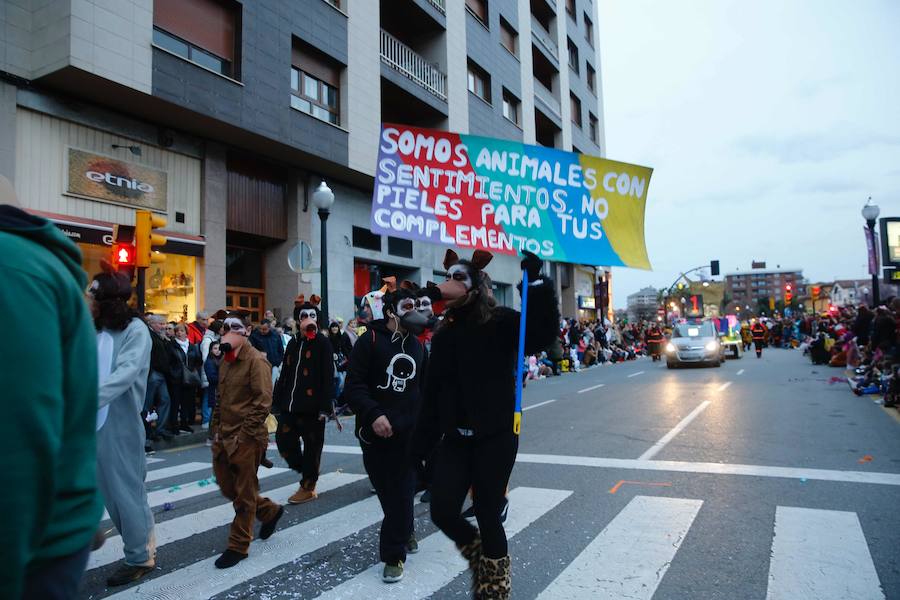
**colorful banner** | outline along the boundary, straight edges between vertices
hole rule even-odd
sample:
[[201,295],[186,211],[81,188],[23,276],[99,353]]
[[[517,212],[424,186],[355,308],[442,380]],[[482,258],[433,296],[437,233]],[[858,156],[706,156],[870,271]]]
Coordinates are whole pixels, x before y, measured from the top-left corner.
[[651,269],[644,240],[645,205],[652,169],[581,154],[504,140],[384,123],[381,133],[371,215],[372,232],[445,245],[484,249],[495,253],[517,255],[526,249],[547,260],[592,265],[620,266]]

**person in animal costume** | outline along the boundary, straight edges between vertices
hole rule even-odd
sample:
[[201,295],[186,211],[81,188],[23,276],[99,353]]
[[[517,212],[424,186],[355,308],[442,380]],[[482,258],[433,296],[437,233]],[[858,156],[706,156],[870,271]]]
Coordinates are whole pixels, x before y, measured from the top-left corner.
[[301,475],[300,488],[287,500],[291,504],[301,504],[317,498],[316,488],[324,443],[326,419],[334,415],[334,373],[333,350],[327,336],[319,331],[320,313],[318,305],[321,298],[313,294],[307,302],[303,294],[295,299],[294,318],[297,323],[297,334],[289,343],[285,351],[283,367],[275,386],[274,397],[280,410],[276,435],[278,451],[292,469]]
[[232,501],[235,513],[230,530],[228,547],[214,563],[217,568],[223,569],[232,567],[247,557],[253,536],[253,519],[261,521],[259,539],[266,539],[274,533],[278,521],[284,513],[283,507],[266,497],[260,495],[257,472],[264,459],[268,442],[268,431],[265,423],[272,404],[271,379],[271,367],[264,354],[248,343],[249,324],[245,316],[232,315],[225,318],[220,346],[224,356],[219,370],[218,399],[211,418],[211,429],[214,433],[212,448],[213,470],[223,496]]
[[95,276],[87,292],[97,332],[97,351],[99,371],[99,406],[97,432],[97,481],[110,518],[122,537],[125,562],[106,580],[109,586],[123,585],[140,579],[155,569],[156,551],[153,516],[149,506],[145,487],[146,463],[144,454],[145,432],[140,414],[144,403],[152,344],[147,326],[127,303],[132,293],[130,279],[104,263],[104,271]]
[[345,398],[356,414],[355,432],[361,446],[364,465],[377,494],[384,513],[379,545],[380,559],[384,562],[383,581],[390,584],[403,578],[403,567],[407,554],[417,552],[418,546],[413,531],[415,476],[411,455],[412,438],[420,407],[427,354],[417,336],[423,332],[428,318],[417,311],[415,294],[409,288],[401,288],[383,295],[384,318],[371,322],[368,331],[360,337],[353,348],[345,389]]
[[[436,526],[454,541],[472,570],[475,595],[482,600],[509,599],[511,586],[510,560],[506,536],[501,520],[506,488],[517,454],[518,436],[513,432],[520,312],[497,305],[491,294],[491,280],[484,270],[494,256],[488,252],[476,249],[471,260],[462,260],[451,249],[444,258],[447,280],[431,288],[432,300],[446,303],[444,319],[432,338],[424,401],[418,432],[424,439],[441,437],[436,452],[431,493],[431,517]],[[559,312],[553,282],[541,274],[543,261],[527,251],[520,265],[529,275],[525,354],[534,354],[549,346],[558,330]],[[469,488],[474,488],[474,503],[477,528],[462,517],[461,510]]]

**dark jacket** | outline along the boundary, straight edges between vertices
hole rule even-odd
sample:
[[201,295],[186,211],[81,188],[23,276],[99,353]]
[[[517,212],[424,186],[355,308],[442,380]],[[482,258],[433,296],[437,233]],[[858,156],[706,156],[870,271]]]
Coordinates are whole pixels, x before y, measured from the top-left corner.
[[335,369],[342,371],[347,370],[349,360],[352,353],[353,345],[347,332],[341,332],[336,336],[329,334],[329,341],[332,345],[333,353],[335,357]]
[[274,402],[283,412],[304,415],[317,415],[321,413],[329,413],[333,410],[334,392],[334,369],[332,349],[327,337],[320,332],[311,341],[301,335],[290,341],[285,351],[283,367],[275,385]]
[[855,319],[851,329],[857,339],[857,343],[861,345],[867,345],[869,342],[872,325],[874,318],[874,314],[870,311],[860,311]]
[[11,318],[8,332],[15,342],[0,346],[0,379],[3,383],[3,418],[0,422],[0,436],[5,448],[0,477],[0,540],[0,564],[4,565],[0,582],[0,598],[20,598],[24,576],[84,548],[94,536],[103,508],[96,480],[96,428],[98,397],[96,333],[83,296],[87,283],[78,248],[53,223],[10,206],[0,204],[0,308],[10,317],[26,310],[30,319],[40,324],[40,335],[27,335],[28,327],[24,319]]
[[[382,320],[373,321],[353,347],[344,393],[344,398],[356,414],[355,434],[366,444],[396,443],[400,440],[409,440],[417,420],[421,404],[426,364],[426,354],[423,346],[413,334],[402,336],[393,334]],[[379,416],[387,416],[395,435],[386,439],[376,436],[370,427]]]
[[282,336],[272,329],[270,329],[269,333],[264,335],[256,328],[251,334],[249,338],[251,345],[258,350],[266,354],[267,359],[273,368],[280,366],[284,357],[284,350]]
[[896,323],[893,317],[888,314],[876,316],[874,320],[871,342],[873,348],[879,348],[886,352],[893,346],[896,340],[897,330]]
[[159,373],[165,376],[169,376],[170,366],[170,359],[168,349],[168,341],[162,337],[150,328],[150,337],[152,344],[150,360],[150,371]]
[[218,359],[210,353],[203,365],[204,371],[209,385],[208,389],[214,394],[216,394],[219,377],[219,367],[221,358]]
[[[499,432],[513,430],[520,312],[506,307],[497,307],[492,310],[492,317],[485,323],[479,324],[465,318],[465,313],[457,314],[452,320],[447,318],[433,336],[426,381],[425,394],[416,445],[424,448],[441,434],[453,433],[457,428],[473,429],[477,437],[487,437]],[[545,278],[529,288],[528,307],[526,322],[525,355],[535,354],[550,346],[559,331],[559,311],[552,281]]]
[[171,383],[176,384],[184,384],[182,365],[186,365],[189,369],[198,373],[203,365],[202,356],[198,345],[190,343],[186,354],[176,340],[173,339],[168,341],[169,369],[168,378]]

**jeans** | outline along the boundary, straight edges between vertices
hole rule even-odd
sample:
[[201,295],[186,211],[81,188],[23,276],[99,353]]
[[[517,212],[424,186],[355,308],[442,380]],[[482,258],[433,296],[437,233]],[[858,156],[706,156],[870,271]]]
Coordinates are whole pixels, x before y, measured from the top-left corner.
[[171,407],[171,401],[165,378],[161,373],[151,370],[149,373],[144,406],[144,411],[149,412],[153,405],[156,404],[158,417],[156,433],[170,433],[168,429]]
[[25,577],[24,582],[23,600],[66,600],[76,597],[81,579],[86,567],[90,553],[90,544],[73,554],[47,561],[39,567],[31,569]]
[[342,392],[347,373],[346,372],[334,371],[334,385],[335,397],[339,398]]
[[201,413],[201,420],[203,424],[209,423],[211,417],[212,409],[209,405],[208,398],[209,400],[209,387],[202,388]]

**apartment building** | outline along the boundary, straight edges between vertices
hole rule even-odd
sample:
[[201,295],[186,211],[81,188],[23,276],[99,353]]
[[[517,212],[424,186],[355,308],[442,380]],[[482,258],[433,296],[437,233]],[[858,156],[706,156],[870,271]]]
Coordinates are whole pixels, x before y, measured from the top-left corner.
[[[167,217],[167,260],[148,272],[148,308],[172,318],[191,317],[198,308],[243,308],[257,319],[267,307],[287,315],[297,293],[322,293],[318,274],[298,275],[287,268],[287,254],[302,239],[313,248],[313,270],[320,266],[320,222],[310,196],[323,179],[336,194],[327,224],[328,292],[331,315],[349,318],[361,296],[389,275],[422,283],[442,276],[443,247],[371,233],[369,216],[380,123],[393,122],[517,140],[597,155],[605,155],[596,0],[5,0],[0,7],[0,131],[0,173],[12,179],[24,207],[51,219],[82,247],[85,269],[93,274],[109,251],[114,224],[133,225],[135,209],[150,209]],[[590,295],[609,286],[607,272],[594,266],[549,265],[560,286],[564,315],[605,306]],[[490,266],[498,301],[517,305],[518,259],[499,255]]]
[[743,304],[754,306],[761,301],[767,302],[770,297],[776,302],[783,300],[786,288],[790,285],[793,298],[798,298],[806,296],[806,286],[803,278],[802,269],[784,268],[766,269],[765,263],[758,263],[762,266],[752,268],[748,271],[737,271],[725,274],[725,293],[731,301],[739,305]]

